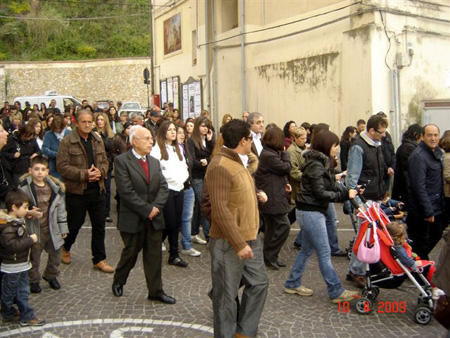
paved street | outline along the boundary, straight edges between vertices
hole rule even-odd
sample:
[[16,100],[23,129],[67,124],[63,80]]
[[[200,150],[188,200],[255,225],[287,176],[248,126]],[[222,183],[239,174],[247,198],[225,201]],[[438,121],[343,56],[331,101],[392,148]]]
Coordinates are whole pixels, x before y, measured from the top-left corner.
[[[62,265],[61,281],[62,289],[58,291],[50,289],[46,282],[42,281],[43,293],[30,296],[30,302],[38,314],[46,319],[48,324],[39,328],[22,328],[16,324],[0,327],[0,337],[175,337],[212,337],[212,308],[207,293],[210,287],[210,256],[205,246],[195,245],[202,253],[201,257],[187,259],[191,265],[185,269],[167,265],[168,254],[164,253],[163,272],[164,288],[167,294],[177,297],[177,305],[164,305],[146,300],[147,293],[141,260],[131,274],[128,283],[124,288],[124,297],[115,298],[111,293],[112,276],[93,270],[90,258],[90,228],[83,228],[72,251],[72,265]],[[406,313],[373,313],[367,316],[358,315],[351,303],[347,314],[329,301],[318,267],[317,258],[313,256],[305,273],[303,284],[313,289],[315,293],[311,298],[283,294],[283,285],[297,252],[292,245],[297,232],[293,229],[279,259],[288,262],[288,267],[278,271],[269,270],[270,286],[258,337],[339,337],[444,337],[445,331],[435,320],[425,327],[412,322],[411,317],[418,292],[409,281],[397,290],[381,290],[378,302],[406,302]],[[112,225],[107,231],[107,246],[108,262],[115,266],[118,261],[122,245],[119,233]],[[341,247],[346,247],[352,234],[349,218],[341,213],[341,206],[337,205],[339,220],[339,236]],[[350,283],[345,281],[345,275],[348,264],[348,258],[333,258],[333,263],[346,288],[354,289]],[[433,252],[432,257],[437,256],[440,246]]]

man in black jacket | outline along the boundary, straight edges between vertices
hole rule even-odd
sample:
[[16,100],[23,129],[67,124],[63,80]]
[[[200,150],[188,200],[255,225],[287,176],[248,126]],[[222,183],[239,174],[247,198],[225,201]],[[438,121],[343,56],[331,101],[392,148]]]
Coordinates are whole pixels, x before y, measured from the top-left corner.
[[[384,175],[384,182],[387,190],[389,188],[389,184],[391,177],[393,177],[396,165],[396,158],[395,151],[393,143],[392,138],[387,129],[385,134],[381,140],[381,144],[383,156],[386,168],[386,171]],[[380,111],[377,115],[381,116],[387,119],[387,115],[384,112]]]
[[428,255],[439,241],[442,235],[445,226],[444,221],[443,169],[443,152],[439,147],[439,129],[436,125],[430,124],[424,127],[422,134],[423,140],[415,150],[411,154],[408,161],[408,172],[410,184],[409,189],[409,198],[410,206],[407,220],[409,238],[413,241],[412,244],[413,251],[419,255],[422,259],[429,260]]

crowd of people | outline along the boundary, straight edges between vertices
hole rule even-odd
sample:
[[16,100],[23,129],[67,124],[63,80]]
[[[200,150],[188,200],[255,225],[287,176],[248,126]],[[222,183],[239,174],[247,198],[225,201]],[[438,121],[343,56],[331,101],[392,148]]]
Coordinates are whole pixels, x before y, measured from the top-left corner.
[[[175,305],[177,299],[164,293],[161,277],[162,251],[169,250],[168,264],[185,269],[189,264],[188,258],[202,255],[193,245],[208,245],[211,256],[212,288],[209,294],[213,302],[215,337],[255,336],[267,293],[268,281],[266,269],[279,270],[287,266],[280,254],[295,220],[301,229],[293,244],[299,251],[284,285],[284,293],[311,297],[315,291],[302,284],[302,276],[313,253],[317,254],[321,274],[326,284],[331,303],[350,301],[358,297],[358,292],[344,289],[330,258],[348,256],[338,243],[335,203],[343,203],[360,195],[383,204],[391,213],[400,205],[406,213],[405,224],[390,227],[397,242],[401,244],[407,233],[413,250],[426,262],[450,221],[450,131],[441,134],[438,126],[413,124],[404,132],[401,144],[396,152],[389,132],[387,115],[381,112],[345,128],[340,138],[324,123],[312,124],[289,121],[281,128],[273,123],[266,125],[262,114],[244,112],[241,119],[225,114],[219,131],[214,130],[207,110],[195,119],[182,120],[179,111],[170,103],[153,107],[143,114],[120,112],[120,104],[101,109],[83,99],[81,107],[66,107],[62,113],[52,101],[49,107],[5,103],[1,109],[0,144],[0,207],[7,210],[0,216],[0,237],[2,285],[2,315],[5,322],[19,319],[22,326],[43,325],[46,321],[37,317],[28,303],[28,292],[41,293],[41,278],[54,290],[62,288],[58,279],[60,263],[69,264],[74,259],[71,250],[88,213],[92,226],[91,248],[93,268],[106,273],[114,273],[112,292],[117,298],[123,295],[127,279],[136,262],[139,252],[143,250],[144,269],[149,300]],[[105,223],[113,223],[111,205],[113,177],[116,183],[117,226],[124,244],[120,260],[115,268],[106,261]],[[352,253],[346,278],[358,287],[365,287],[365,265]],[[44,250],[49,257],[44,273],[39,272],[40,258]],[[436,291],[450,293],[448,280],[436,283]],[[416,269],[421,263],[406,259],[409,268]],[[244,287],[242,301],[237,298],[240,287]]]

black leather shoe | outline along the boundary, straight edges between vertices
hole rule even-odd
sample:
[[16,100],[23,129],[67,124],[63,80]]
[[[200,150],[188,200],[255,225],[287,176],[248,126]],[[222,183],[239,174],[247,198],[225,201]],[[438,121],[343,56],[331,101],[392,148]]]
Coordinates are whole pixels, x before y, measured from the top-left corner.
[[280,261],[278,261],[277,264],[279,267],[286,267],[286,264],[284,262]]
[[30,292],[33,293],[41,293],[42,290],[39,283],[31,283],[30,286]]
[[277,263],[267,262],[265,263],[266,267],[268,267],[270,269],[275,270],[279,270],[279,267]]
[[347,257],[347,253],[342,251],[339,251],[339,252],[331,254],[331,256],[336,257]]
[[180,258],[181,257],[176,256],[174,257],[170,257],[168,261],[168,264],[180,267],[187,267],[189,264]]
[[62,287],[61,286],[56,277],[55,277],[51,279],[43,278],[43,279],[49,283],[50,288],[55,289],[53,290],[58,290]]
[[163,293],[162,295],[153,297],[152,296],[148,296],[148,300],[156,301],[167,304],[174,304],[176,303],[176,299],[167,295]]
[[108,216],[109,217],[106,217],[105,221],[108,223],[112,223],[113,221],[113,219],[112,218]]
[[112,291],[115,297],[121,297],[123,294],[123,286],[120,284],[116,282],[115,281],[112,285]]

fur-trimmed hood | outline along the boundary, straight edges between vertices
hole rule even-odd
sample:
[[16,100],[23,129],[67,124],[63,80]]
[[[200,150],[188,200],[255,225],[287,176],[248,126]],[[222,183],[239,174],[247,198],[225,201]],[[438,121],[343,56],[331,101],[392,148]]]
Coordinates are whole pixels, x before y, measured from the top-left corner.
[[330,158],[321,152],[315,150],[309,149],[302,152],[302,156],[305,158],[305,162],[301,170],[304,171],[304,170],[310,163],[314,161],[318,161],[322,163],[326,170],[329,170],[330,166]]
[[13,223],[22,224],[24,224],[24,220],[22,219],[15,218],[7,214],[5,211],[1,210],[0,211],[0,232],[2,232],[5,228],[9,226]]
[[[51,175],[46,176],[46,181],[51,185],[52,189],[55,193],[59,193],[59,190],[64,193],[66,189],[65,188],[65,184],[57,178]],[[28,184],[28,185],[32,183],[32,176],[30,173],[26,173],[20,177],[20,186],[23,186],[24,184]]]

